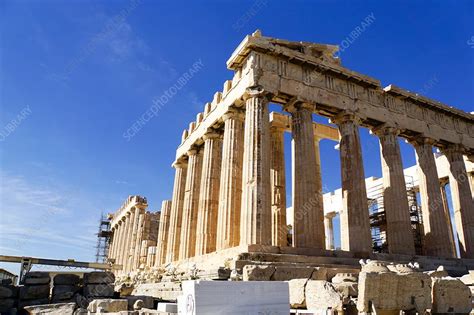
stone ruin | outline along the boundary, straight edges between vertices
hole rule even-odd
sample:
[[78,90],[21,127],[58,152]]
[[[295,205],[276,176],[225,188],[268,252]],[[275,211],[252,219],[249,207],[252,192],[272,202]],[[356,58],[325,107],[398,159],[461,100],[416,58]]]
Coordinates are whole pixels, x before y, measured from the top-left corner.
[[[474,115],[392,85],[382,88],[380,81],[342,66],[341,59],[334,57],[338,46],[282,40],[264,36],[258,31],[243,40],[226,63],[234,75],[204,108],[184,132],[173,165],[176,171],[172,199],[163,202],[159,218],[146,211],[146,198],[132,195],[114,215],[111,224],[113,234],[108,258],[124,268],[116,273],[118,287],[125,294],[146,294],[166,300],[175,300],[180,293],[181,281],[192,279],[289,281],[293,307],[342,310],[352,306],[360,312],[375,310],[433,310],[438,313],[470,310],[471,293],[463,282],[450,276],[459,277],[474,269],[474,205],[473,198],[474,176],[465,167],[474,160]],[[361,143],[359,133],[360,127],[367,128],[379,139],[382,164],[383,199],[386,216],[388,253],[373,253]],[[322,138],[338,142],[342,175],[341,250],[335,250],[329,241],[323,201],[319,143]],[[399,144],[399,136],[413,146],[417,159],[418,184],[423,218],[422,253],[416,255]],[[460,257],[457,257],[450,221],[440,184],[433,148],[439,149],[447,161]],[[284,143],[284,132],[292,132],[292,230],[287,226]],[[336,127],[313,122],[313,115],[326,116]],[[269,103],[281,105],[285,114],[269,111]],[[361,267],[360,258],[370,261]]]

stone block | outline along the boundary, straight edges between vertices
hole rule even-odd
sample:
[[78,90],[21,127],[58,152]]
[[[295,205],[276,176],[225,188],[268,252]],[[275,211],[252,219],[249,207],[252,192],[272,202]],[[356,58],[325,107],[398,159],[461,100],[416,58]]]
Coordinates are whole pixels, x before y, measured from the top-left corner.
[[431,307],[431,279],[428,275],[419,272],[403,274],[388,272],[376,273],[378,272],[361,272],[359,275],[357,309],[361,312],[369,312],[371,303],[377,310],[401,310],[406,311],[415,310],[419,312],[424,312]]
[[306,307],[305,294],[305,290],[306,284],[308,281],[307,277],[302,279],[293,279],[289,281],[288,280],[289,288],[289,294],[290,304],[291,308],[302,308]]
[[0,313],[5,313],[9,312],[9,310],[13,308],[15,304],[15,300],[11,298],[4,298],[0,299]]
[[334,287],[332,283],[322,280],[308,280],[305,290],[306,305],[308,310],[312,310],[317,311],[330,309],[339,311],[343,312],[343,297]]
[[71,299],[75,296],[74,295],[80,291],[80,287],[76,285],[56,285],[53,287],[52,298],[56,301],[70,299]]
[[314,267],[313,270],[311,277],[312,280],[328,280],[328,269],[324,267]]
[[178,304],[178,311],[187,314],[194,314],[198,315],[207,314],[264,314],[287,315],[290,313],[289,302],[289,295],[288,282],[278,281],[207,281],[195,280],[193,281],[184,281],[182,285],[185,299],[183,303]]
[[37,299],[48,298],[50,293],[50,288],[49,284],[45,284],[47,285],[27,285],[20,287],[19,296],[21,300],[28,300]]
[[75,285],[79,284],[80,280],[80,278],[78,275],[74,274],[58,274],[54,277],[53,281],[54,285]]
[[113,273],[109,272],[91,272],[89,273],[85,273],[84,276],[84,284],[113,284],[115,281],[115,277]]
[[313,273],[314,269],[315,268],[307,267],[284,267],[276,266],[275,271],[271,277],[271,280],[278,281],[287,281],[293,279],[310,278]]
[[84,287],[84,296],[89,297],[113,297],[114,293],[114,286],[110,284],[89,284],[85,286]]
[[398,304],[402,310],[416,310],[421,313],[428,309],[430,309],[432,305],[431,300],[431,277],[421,272],[413,272],[415,273],[399,274],[399,281],[397,291],[397,300]]
[[76,307],[76,303],[58,303],[56,304],[49,304],[43,305],[29,306],[25,307],[25,309],[29,314],[34,315],[73,315]]
[[337,267],[338,268],[334,267],[335,268],[327,268],[327,281],[332,281],[333,278],[339,273],[353,273],[358,275],[360,271],[359,269],[355,268]]
[[274,266],[264,265],[245,265],[242,272],[244,282],[245,281],[269,281],[275,271],[275,267]]
[[177,303],[173,303],[161,302],[159,304],[158,302],[157,310],[162,312],[173,313],[178,313],[178,305]]
[[340,282],[338,283],[333,283],[333,285],[337,292],[339,292],[345,298],[353,297],[357,297],[358,295],[358,286],[357,282]]
[[25,278],[24,283],[26,285],[45,285],[45,284],[49,285],[51,279],[48,277],[44,278]]
[[128,306],[131,311],[133,308],[133,306],[137,300],[142,300],[143,302],[143,308],[146,308],[150,309],[154,308],[154,301],[153,297],[149,296],[145,296],[144,295],[140,296],[127,296],[126,298],[128,301]]
[[432,300],[433,304],[432,309],[432,313],[460,313],[467,314],[471,312],[472,308],[472,297],[470,289],[461,281],[458,279],[448,277],[444,278],[432,278]]
[[5,298],[9,298],[13,296],[14,294],[14,290],[12,288],[4,286],[0,286],[0,297],[1,299]]
[[47,272],[43,272],[37,271],[35,272],[29,272],[25,274],[25,279],[38,278],[50,278],[50,274]]
[[39,299],[25,300],[21,300],[18,302],[18,306],[20,309],[26,307],[26,306],[41,305],[48,304],[49,302],[49,298],[43,298]]
[[92,301],[88,305],[87,309],[88,311],[94,313],[99,311],[100,310],[103,312],[115,312],[128,311],[128,303],[127,299],[96,299]]
[[337,273],[331,280],[331,282],[335,284],[339,283],[348,282],[357,282],[358,280],[358,274],[352,273]]
[[25,274],[24,284],[29,285],[34,285],[49,284],[51,280],[48,272],[30,272]]
[[463,283],[469,286],[474,286],[474,271],[469,271],[469,273],[462,276],[460,279]]

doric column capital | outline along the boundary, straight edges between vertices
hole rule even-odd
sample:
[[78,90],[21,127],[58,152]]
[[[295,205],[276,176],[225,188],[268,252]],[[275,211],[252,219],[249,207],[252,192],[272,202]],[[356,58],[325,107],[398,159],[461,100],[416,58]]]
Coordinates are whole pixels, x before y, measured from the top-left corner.
[[390,135],[397,136],[401,133],[401,130],[394,126],[386,124],[383,124],[376,127],[371,128],[370,131],[373,134],[379,137],[388,136]]
[[315,108],[315,106],[316,105],[305,102],[301,99],[298,97],[293,97],[290,101],[286,103],[283,107],[284,110],[290,113],[294,113],[296,111],[304,109],[314,112]]
[[233,119],[241,121],[244,121],[245,117],[245,112],[242,110],[235,107],[229,107],[228,111],[224,114],[223,114],[222,118],[224,122],[229,119]]
[[260,98],[264,98],[268,101],[270,101],[271,100],[273,95],[269,92],[265,90],[264,90],[262,86],[255,86],[251,87],[248,87],[245,92],[243,96],[243,100],[246,101],[247,99],[255,97]]
[[203,136],[203,140],[205,141],[209,139],[222,139],[222,133],[218,130],[209,128]]
[[420,135],[410,139],[407,139],[407,142],[411,144],[416,147],[416,146],[428,144],[426,145],[433,145],[437,143],[438,142],[434,139],[421,135]]
[[179,168],[186,168],[188,163],[186,159],[183,157],[181,157],[175,161],[172,165],[172,167],[176,169]]
[[467,150],[463,145],[459,144],[448,144],[440,147],[441,152],[446,155],[448,155],[454,153],[459,153],[463,155],[467,153]]
[[190,156],[192,156],[198,154],[200,151],[200,147],[194,146],[193,146],[187,151],[187,155]]
[[332,117],[331,116],[330,122],[338,125],[344,123],[351,122],[358,125],[361,123],[364,118],[363,116],[356,112],[352,111],[342,111]]

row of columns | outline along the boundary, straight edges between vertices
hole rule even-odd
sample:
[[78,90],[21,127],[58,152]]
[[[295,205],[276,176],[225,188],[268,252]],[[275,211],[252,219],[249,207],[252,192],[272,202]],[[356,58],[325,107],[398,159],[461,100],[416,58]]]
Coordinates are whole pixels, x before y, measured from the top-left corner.
[[[224,130],[223,136],[214,130],[210,130],[204,137],[204,146],[194,148],[188,152],[187,160],[182,159],[175,163],[176,174],[169,217],[169,235],[166,241],[166,257],[161,253],[160,263],[183,259],[239,245],[256,244],[286,246],[286,201],[283,149],[283,129],[270,128],[268,108],[269,95],[256,88],[248,90],[244,113],[240,109],[232,108],[223,116]],[[292,101],[283,108],[292,116],[293,174],[293,207],[294,211],[293,246],[298,247],[324,248],[333,247],[333,236],[328,238],[325,230],[318,142],[314,137],[312,114],[315,108],[302,102]],[[359,132],[360,118],[352,113],[343,112],[331,119],[338,127],[340,134],[341,177],[343,196],[343,209],[341,213],[341,241],[343,250],[365,253],[371,252],[372,246],[364,171]],[[387,222],[387,236],[390,254],[414,254],[415,251],[397,129],[386,125],[373,129],[380,140],[385,207]],[[425,235],[425,255],[453,257],[452,241],[449,236],[449,227],[443,205],[432,149],[432,143],[426,139],[413,142],[418,160]],[[445,150],[451,165],[451,179],[456,221],[462,257],[472,257],[474,213],[469,181],[459,179],[467,177],[461,151],[450,148]]]
[[[108,257],[115,260],[115,264],[122,265],[122,269],[118,274],[126,274],[143,266],[149,264],[147,256],[148,256],[149,248],[157,246],[157,234],[159,230],[158,226],[159,218],[159,214],[146,212],[146,205],[138,204],[129,209],[112,228],[113,236],[110,246]],[[164,202],[164,209],[169,209],[171,202]],[[153,256],[156,256],[154,248],[149,251],[153,252]],[[165,237],[165,233],[159,237]],[[166,227],[163,227],[164,232]]]

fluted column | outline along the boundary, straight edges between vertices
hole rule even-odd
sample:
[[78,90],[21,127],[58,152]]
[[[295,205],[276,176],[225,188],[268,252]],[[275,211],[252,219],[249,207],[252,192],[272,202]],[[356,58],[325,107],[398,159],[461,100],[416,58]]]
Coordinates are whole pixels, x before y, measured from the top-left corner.
[[219,188],[221,171],[222,149],[222,135],[214,131],[210,131],[204,135],[204,148],[202,172],[199,196],[195,256],[212,252],[216,250],[216,244],[217,222],[219,202]]
[[138,219],[139,218],[138,211],[136,208],[132,208],[131,211],[130,219],[131,227],[131,232],[129,238],[128,258],[127,261],[127,272],[133,271],[132,270],[133,262],[133,258],[134,252],[137,233]]
[[126,246],[127,226],[126,215],[124,215],[121,219],[122,234],[121,237],[120,245],[119,264],[122,265],[122,269],[120,273],[122,274],[126,272],[125,258],[126,254]]
[[287,237],[288,232],[286,220],[286,190],[285,169],[284,146],[284,129],[276,127],[271,127],[271,168],[270,172],[271,184],[272,228],[272,245],[277,246],[287,246]]
[[320,174],[317,163],[315,141],[312,116],[313,106],[302,103],[298,103],[284,108],[292,114],[292,144],[293,148],[292,152],[293,156],[293,187],[292,191],[294,220],[293,221],[293,247],[308,247],[325,249],[324,221],[322,194],[320,180],[317,175]]
[[170,222],[171,200],[164,200],[162,203],[161,210],[159,228],[157,239],[157,243],[155,265],[157,267],[165,263],[166,255],[166,251],[168,239]]
[[325,237],[325,248],[328,250],[333,250],[335,249],[334,242],[334,233],[333,218],[335,217],[335,213],[333,213],[335,212],[329,213],[324,216]]
[[117,225],[116,225],[111,228],[112,233],[112,237],[110,241],[108,255],[108,259],[115,259],[116,237],[117,239]]
[[415,255],[415,250],[414,241],[410,215],[406,185],[398,138],[399,131],[395,128],[386,126],[382,126],[371,131],[379,137],[380,143],[380,151],[382,168],[383,186],[383,201],[387,224],[387,240],[389,253],[394,254],[400,254]]
[[224,127],[223,143],[219,198],[216,250],[221,250],[226,248],[238,246],[240,241],[240,224],[242,189],[242,174],[243,154],[244,132],[244,113],[238,109],[232,108],[227,113],[223,115]]
[[432,144],[434,143],[431,139],[418,137],[417,141],[412,142],[415,148],[417,159],[420,194],[421,198],[421,204],[423,219],[424,234],[423,243],[424,255],[446,257],[453,257],[450,241],[449,230],[444,210],[436,165],[433,153]]
[[469,174],[471,186],[471,192],[474,197],[474,172],[472,172]]
[[179,250],[181,233],[182,215],[184,198],[186,178],[187,172],[187,161],[180,161],[172,165],[176,169],[175,176],[171,209],[170,216],[170,223],[166,258],[166,262],[171,262],[179,259]]
[[450,184],[454,214],[461,258],[474,258],[474,205],[473,196],[471,192],[468,175],[463,157],[463,149],[459,146],[452,145],[442,150],[449,162],[450,170],[449,180]]
[[118,258],[117,260],[119,246],[120,238],[120,232],[119,228],[120,226],[118,221],[115,226],[114,236],[113,241],[114,242],[113,247],[114,247],[113,252],[113,257],[115,261],[115,263],[118,263]]
[[145,218],[145,209],[143,208],[137,208],[138,213],[137,234],[134,252],[132,260],[132,267],[134,271],[140,267],[140,254],[142,241],[144,224]]
[[188,165],[183,206],[183,213],[181,229],[181,234],[179,256],[180,260],[193,257],[195,253],[196,243],[196,234],[197,216],[199,199],[200,183],[202,172],[202,160],[203,154],[202,149],[195,148],[188,151],[189,161]]
[[243,169],[242,192],[240,245],[258,244],[263,245],[271,245],[272,234],[271,225],[271,199],[270,176],[270,131],[268,105],[269,101],[269,97],[258,88],[247,89],[248,97],[246,101],[246,111],[244,133],[244,148]]
[[457,256],[454,237],[454,233],[453,229],[448,200],[446,189],[446,185],[449,183],[449,179],[443,179],[441,180],[440,181],[440,185],[442,201],[446,220],[448,223],[448,227],[450,239],[449,238],[450,244],[450,248],[452,249],[452,253],[453,257]]
[[[116,260],[116,264],[120,264],[121,266],[121,258],[123,253],[123,249],[122,245],[124,233],[124,226],[123,221],[121,218],[118,223],[118,227],[119,235],[117,246]],[[121,274],[123,269],[118,272]]]
[[341,245],[342,249],[347,251],[369,253],[372,251],[371,236],[365,179],[358,125],[360,121],[354,114],[342,112],[331,120],[337,124],[341,136],[340,145],[341,177],[343,197],[343,209],[340,214],[341,228]]

